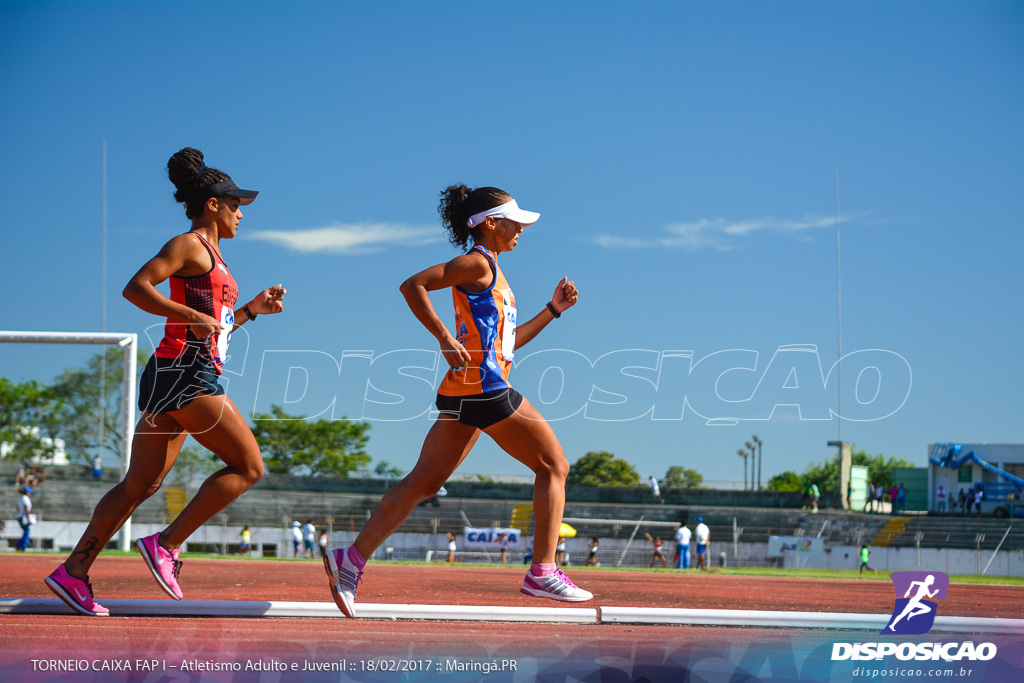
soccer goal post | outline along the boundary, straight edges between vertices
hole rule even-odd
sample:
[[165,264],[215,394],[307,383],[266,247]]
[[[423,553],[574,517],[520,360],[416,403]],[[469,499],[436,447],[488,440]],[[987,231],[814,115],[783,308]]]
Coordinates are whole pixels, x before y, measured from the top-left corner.
[[[0,342],[5,343],[93,344],[106,345],[116,345],[123,348],[124,358],[123,386],[121,411],[122,415],[122,432],[121,477],[125,476],[130,465],[135,423],[136,388],[135,383],[138,337],[135,333],[55,332],[0,331]],[[122,525],[119,535],[119,549],[126,551],[130,550],[131,526],[131,516]]]

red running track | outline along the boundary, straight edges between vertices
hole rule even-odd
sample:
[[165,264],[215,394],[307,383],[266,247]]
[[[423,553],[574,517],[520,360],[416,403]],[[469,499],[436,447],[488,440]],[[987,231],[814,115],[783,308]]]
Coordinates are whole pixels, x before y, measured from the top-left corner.
[[[742,632],[742,639],[766,647],[792,648],[798,639],[806,649],[816,640],[813,633],[780,630],[609,624],[531,624],[280,618],[92,618],[71,615],[0,615],[0,652],[8,662],[15,653],[42,656],[123,657],[133,659],[271,657],[320,660],[345,657],[452,655],[466,657],[479,655],[545,658],[642,656],[663,657],[666,650],[718,645]],[[733,576],[694,572],[625,572],[574,568],[570,574],[575,582],[596,594],[591,603],[565,604],[531,598],[518,592],[525,566],[487,567],[468,565],[408,566],[370,563],[359,592],[360,603],[390,603],[568,607],[622,606],[873,613],[886,614],[892,610],[894,593],[889,581],[869,580],[834,581],[814,579]],[[321,561],[210,560],[186,558],[180,579],[186,600],[294,601],[331,602]],[[97,599],[166,599],[139,557],[100,557],[93,569],[92,580]],[[1024,591],[1020,587],[954,584],[942,606],[942,615],[1024,618]],[[53,555],[0,554],[0,598],[54,598],[41,579],[63,559]]]

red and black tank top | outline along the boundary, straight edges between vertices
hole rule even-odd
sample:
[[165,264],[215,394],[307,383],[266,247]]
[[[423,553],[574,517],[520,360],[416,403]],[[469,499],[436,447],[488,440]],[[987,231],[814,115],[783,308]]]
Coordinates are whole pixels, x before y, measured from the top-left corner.
[[213,364],[218,374],[222,374],[222,367],[227,358],[228,339],[234,324],[234,306],[238,297],[237,284],[224,262],[208,242],[199,233],[193,233],[206,248],[212,260],[212,268],[204,274],[193,276],[171,276],[170,281],[170,300],[220,320],[222,331],[202,341],[196,337],[187,323],[171,318],[167,319],[163,338],[153,355],[159,358],[183,358],[190,361],[192,353],[199,359]]

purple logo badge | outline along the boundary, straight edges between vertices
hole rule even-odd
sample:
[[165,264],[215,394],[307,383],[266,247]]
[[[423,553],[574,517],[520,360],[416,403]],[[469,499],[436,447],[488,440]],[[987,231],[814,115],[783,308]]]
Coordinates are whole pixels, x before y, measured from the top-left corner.
[[933,625],[937,609],[936,600],[944,600],[949,586],[949,576],[941,572],[895,572],[890,575],[894,585],[896,598],[892,616],[888,624],[881,633],[910,635],[923,634],[929,631]]

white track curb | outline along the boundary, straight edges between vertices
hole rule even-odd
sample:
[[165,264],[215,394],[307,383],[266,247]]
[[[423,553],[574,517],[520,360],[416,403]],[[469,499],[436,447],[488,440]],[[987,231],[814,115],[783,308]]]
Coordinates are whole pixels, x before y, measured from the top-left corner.
[[[570,623],[594,624],[614,623],[802,629],[855,630],[880,632],[886,625],[890,615],[845,613],[619,607],[578,608],[568,607],[512,607],[457,605],[424,605],[361,603],[357,606],[357,619]],[[268,617],[345,618],[333,602],[120,600],[103,600],[112,616],[257,618]],[[944,616],[937,616],[930,632],[1005,634],[1024,636],[1024,619],[1008,619]],[[16,598],[0,598],[0,614],[74,614],[60,599]]]

